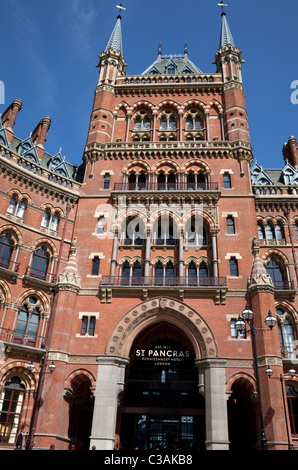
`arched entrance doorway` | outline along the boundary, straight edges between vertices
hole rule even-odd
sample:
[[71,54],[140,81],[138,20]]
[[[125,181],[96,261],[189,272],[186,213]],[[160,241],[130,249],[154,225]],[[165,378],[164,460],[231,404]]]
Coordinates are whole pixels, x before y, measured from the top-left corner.
[[171,451],[179,450],[184,451],[203,449],[205,440],[205,400],[199,392],[198,383],[198,369],[195,363],[195,355],[191,344],[185,334],[176,327],[165,322],[160,322],[139,334],[131,348],[130,363],[126,370],[125,389],[121,397],[121,404],[118,410],[120,425],[120,440],[122,448],[127,449],[137,448],[147,450],[157,449]]
[[[193,366],[198,364],[199,380],[196,375],[196,386],[205,396],[205,426],[206,438],[205,442],[206,450],[228,450],[228,438],[226,396],[225,359],[218,357],[218,350],[214,335],[205,319],[194,308],[179,300],[167,297],[157,297],[145,301],[137,305],[122,316],[114,327],[106,346],[105,353],[97,356],[98,372],[94,396],[95,398],[90,447],[100,450],[112,450],[118,444],[121,431],[121,413],[119,413],[119,405],[124,406],[125,393],[130,377],[128,370],[132,370],[131,364],[133,351],[137,350],[136,344],[151,346],[156,341],[162,341],[163,337],[151,336],[150,341],[146,338],[152,330],[163,325],[171,326],[171,332],[176,334],[170,339],[176,342],[175,346],[187,348],[193,353],[192,370],[198,372]],[[200,410],[200,404],[196,404],[196,409]],[[188,414],[194,417],[194,412]]]
[[228,417],[229,429],[230,451],[236,451],[240,449],[249,451],[256,450],[257,442],[256,427],[257,429],[256,416],[257,411],[256,406],[255,391],[250,381],[240,378],[234,382],[231,388],[231,394],[228,403]]
[[89,446],[89,441],[91,429],[93,410],[93,400],[91,392],[91,381],[85,374],[78,374],[72,379],[70,389],[68,390],[69,412],[69,423],[68,434],[71,444],[75,445],[76,450],[88,450]]

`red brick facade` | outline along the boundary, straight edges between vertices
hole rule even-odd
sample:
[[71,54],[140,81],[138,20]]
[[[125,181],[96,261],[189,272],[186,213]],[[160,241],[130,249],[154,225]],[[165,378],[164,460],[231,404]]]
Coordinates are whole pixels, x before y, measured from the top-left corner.
[[[234,325],[247,303],[254,313],[263,420],[269,449],[288,449],[288,441],[280,375],[292,390],[289,406],[295,405],[293,391],[298,390],[297,379],[288,373],[295,363],[295,343],[297,335],[297,248],[296,213],[297,195],[293,183],[277,181],[265,170],[266,181],[258,179],[264,170],[254,166],[241,73],[241,53],[234,44],[226,44],[216,53],[216,73],[159,73],[130,76],[126,74],[121,50],[106,49],[100,56],[100,71],[83,158],[84,172],[64,163],[60,156],[49,156],[44,149],[51,122],[49,116],[41,120],[26,143],[14,136],[13,127],[22,106],[21,100],[15,100],[2,117],[0,166],[1,174],[0,219],[0,339],[4,347],[0,362],[2,448],[12,448],[22,427],[34,448],[49,449],[88,448],[107,449],[144,445],[142,440],[125,436],[126,432],[135,433],[130,416],[171,413],[166,405],[153,407],[127,405],[131,375],[137,351],[156,342],[170,339],[190,349],[198,375],[192,377],[205,405],[186,411],[177,405],[174,414],[203,420],[182,448],[192,450],[190,440],[207,449],[232,449],[239,445],[239,429],[245,430],[248,449],[259,449],[261,436],[256,375],[251,332],[237,333]],[[292,137],[284,148],[285,162],[295,169],[298,151],[296,140]],[[296,445],[293,409],[286,410],[291,444]],[[279,323],[270,331],[264,323],[269,310]],[[14,412],[7,413],[8,403],[15,403]],[[265,372],[269,365],[274,371],[270,379]],[[53,361],[56,367],[52,374],[47,367]],[[11,399],[10,388],[17,398]]]

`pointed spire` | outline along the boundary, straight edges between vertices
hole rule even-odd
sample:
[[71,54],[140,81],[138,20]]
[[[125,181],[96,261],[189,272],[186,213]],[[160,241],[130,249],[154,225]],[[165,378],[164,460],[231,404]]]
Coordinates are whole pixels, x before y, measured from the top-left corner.
[[252,253],[254,257],[251,274],[251,276],[248,282],[248,287],[253,288],[263,286],[273,287],[273,283],[271,278],[266,269],[260,257],[260,247],[258,239],[254,236],[252,243]]
[[[222,22],[220,40],[219,49],[224,48],[228,45],[236,46],[235,45],[226,17],[226,14],[223,10],[222,13]],[[221,5],[222,7],[222,4],[218,4]]]
[[77,252],[77,238],[75,237],[72,241],[69,252],[69,258],[64,270],[59,275],[58,284],[63,285],[71,285],[75,287],[79,288],[81,284],[81,276],[78,275],[77,262],[76,256]]
[[105,50],[112,49],[115,51],[120,51],[122,56],[123,55],[122,44],[122,40],[121,19],[121,9],[124,9],[121,4],[118,6],[119,10],[119,14],[118,14],[116,23],[108,42]]

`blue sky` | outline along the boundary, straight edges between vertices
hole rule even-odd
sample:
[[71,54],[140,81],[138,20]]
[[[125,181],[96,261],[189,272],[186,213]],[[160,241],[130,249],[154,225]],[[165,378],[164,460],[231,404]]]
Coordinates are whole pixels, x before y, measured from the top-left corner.
[[[106,0],[7,0],[1,2],[1,35],[2,39],[0,77],[5,86],[5,104],[0,104],[0,114],[16,98],[22,98],[23,107],[17,118],[15,133],[20,139],[25,139],[44,116],[51,115],[52,123],[45,149],[52,154],[57,153],[61,147],[67,161],[80,165],[87,134],[94,92],[98,77],[98,56],[105,47],[116,21],[117,12],[116,1]],[[292,134],[298,139],[298,106],[291,103],[291,83],[298,79],[298,51],[297,30],[298,0],[228,0],[227,17],[235,42],[243,52],[242,58],[247,62],[242,67],[252,144],[255,158],[266,168],[283,167],[282,146]],[[140,74],[157,58],[158,42],[162,42],[162,54],[182,54],[187,39],[190,59],[205,73],[216,72],[212,62],[218,49],[221,23],[221,10],[216,0],[187,0],[183,2],[175,0],[152,0],[148,2],[137,0],[127,0],[122,4],[126,7],[122,22],[123,47],[128,74]]]

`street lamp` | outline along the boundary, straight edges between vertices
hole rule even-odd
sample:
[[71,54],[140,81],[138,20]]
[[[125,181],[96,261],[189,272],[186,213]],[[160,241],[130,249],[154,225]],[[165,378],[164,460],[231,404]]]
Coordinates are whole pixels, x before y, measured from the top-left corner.
[[[53,373],[56,367],[53,361],[48,366],[49,372],[46,371],[47,362],[45,359],[39,372],[39,378],[37,386],[37,391],[32,414],[29,432],[27,440],[25,450],[32,450],[32,439],[34,435],[37,420],[37,416],[40,405],[42,386],[45,379],[45,375]],[[28,366],[28,371],[33,372],[36,368],[32,362]]]
[[[287,433],[288,443],[288,450],[292,450],[292,445],[290,441],[289,431],[288,418],[287,414],[285,396],[284,391],[284,387],[283,382],[284,384],[284,379],[282,374],[280,374],[279,380],[280,380],[282,392],[283,401],[284,411],[285,416]],[[273,371],[269,365],[268,366],[266,370],[266,373],[269,378],[271,378]],[[296,375],[296,371],[292,368],[288,371],[292,378]],[[273,379],[278,379],[278,377],[273,377]]]
[[[261,392],[259,376],[258,363],[257,349],[256,344],[256,333],[259,331],[270,331],[266,328],[267,329],[256,328],[253,322],[254,313],[249,308],[247,304],[241,315],[239,316],[235,326],[236,326],[237,331],[242,332],[246,330],[246,322],[250,327],[250,332],[252,333],[253,349],[257,387],[259,408],[261,429],[261,450],[268,450],[263,419]],[[276,320],[269,311],[267,316],[265,320],[265,323],[270,330],[275,326]]]

